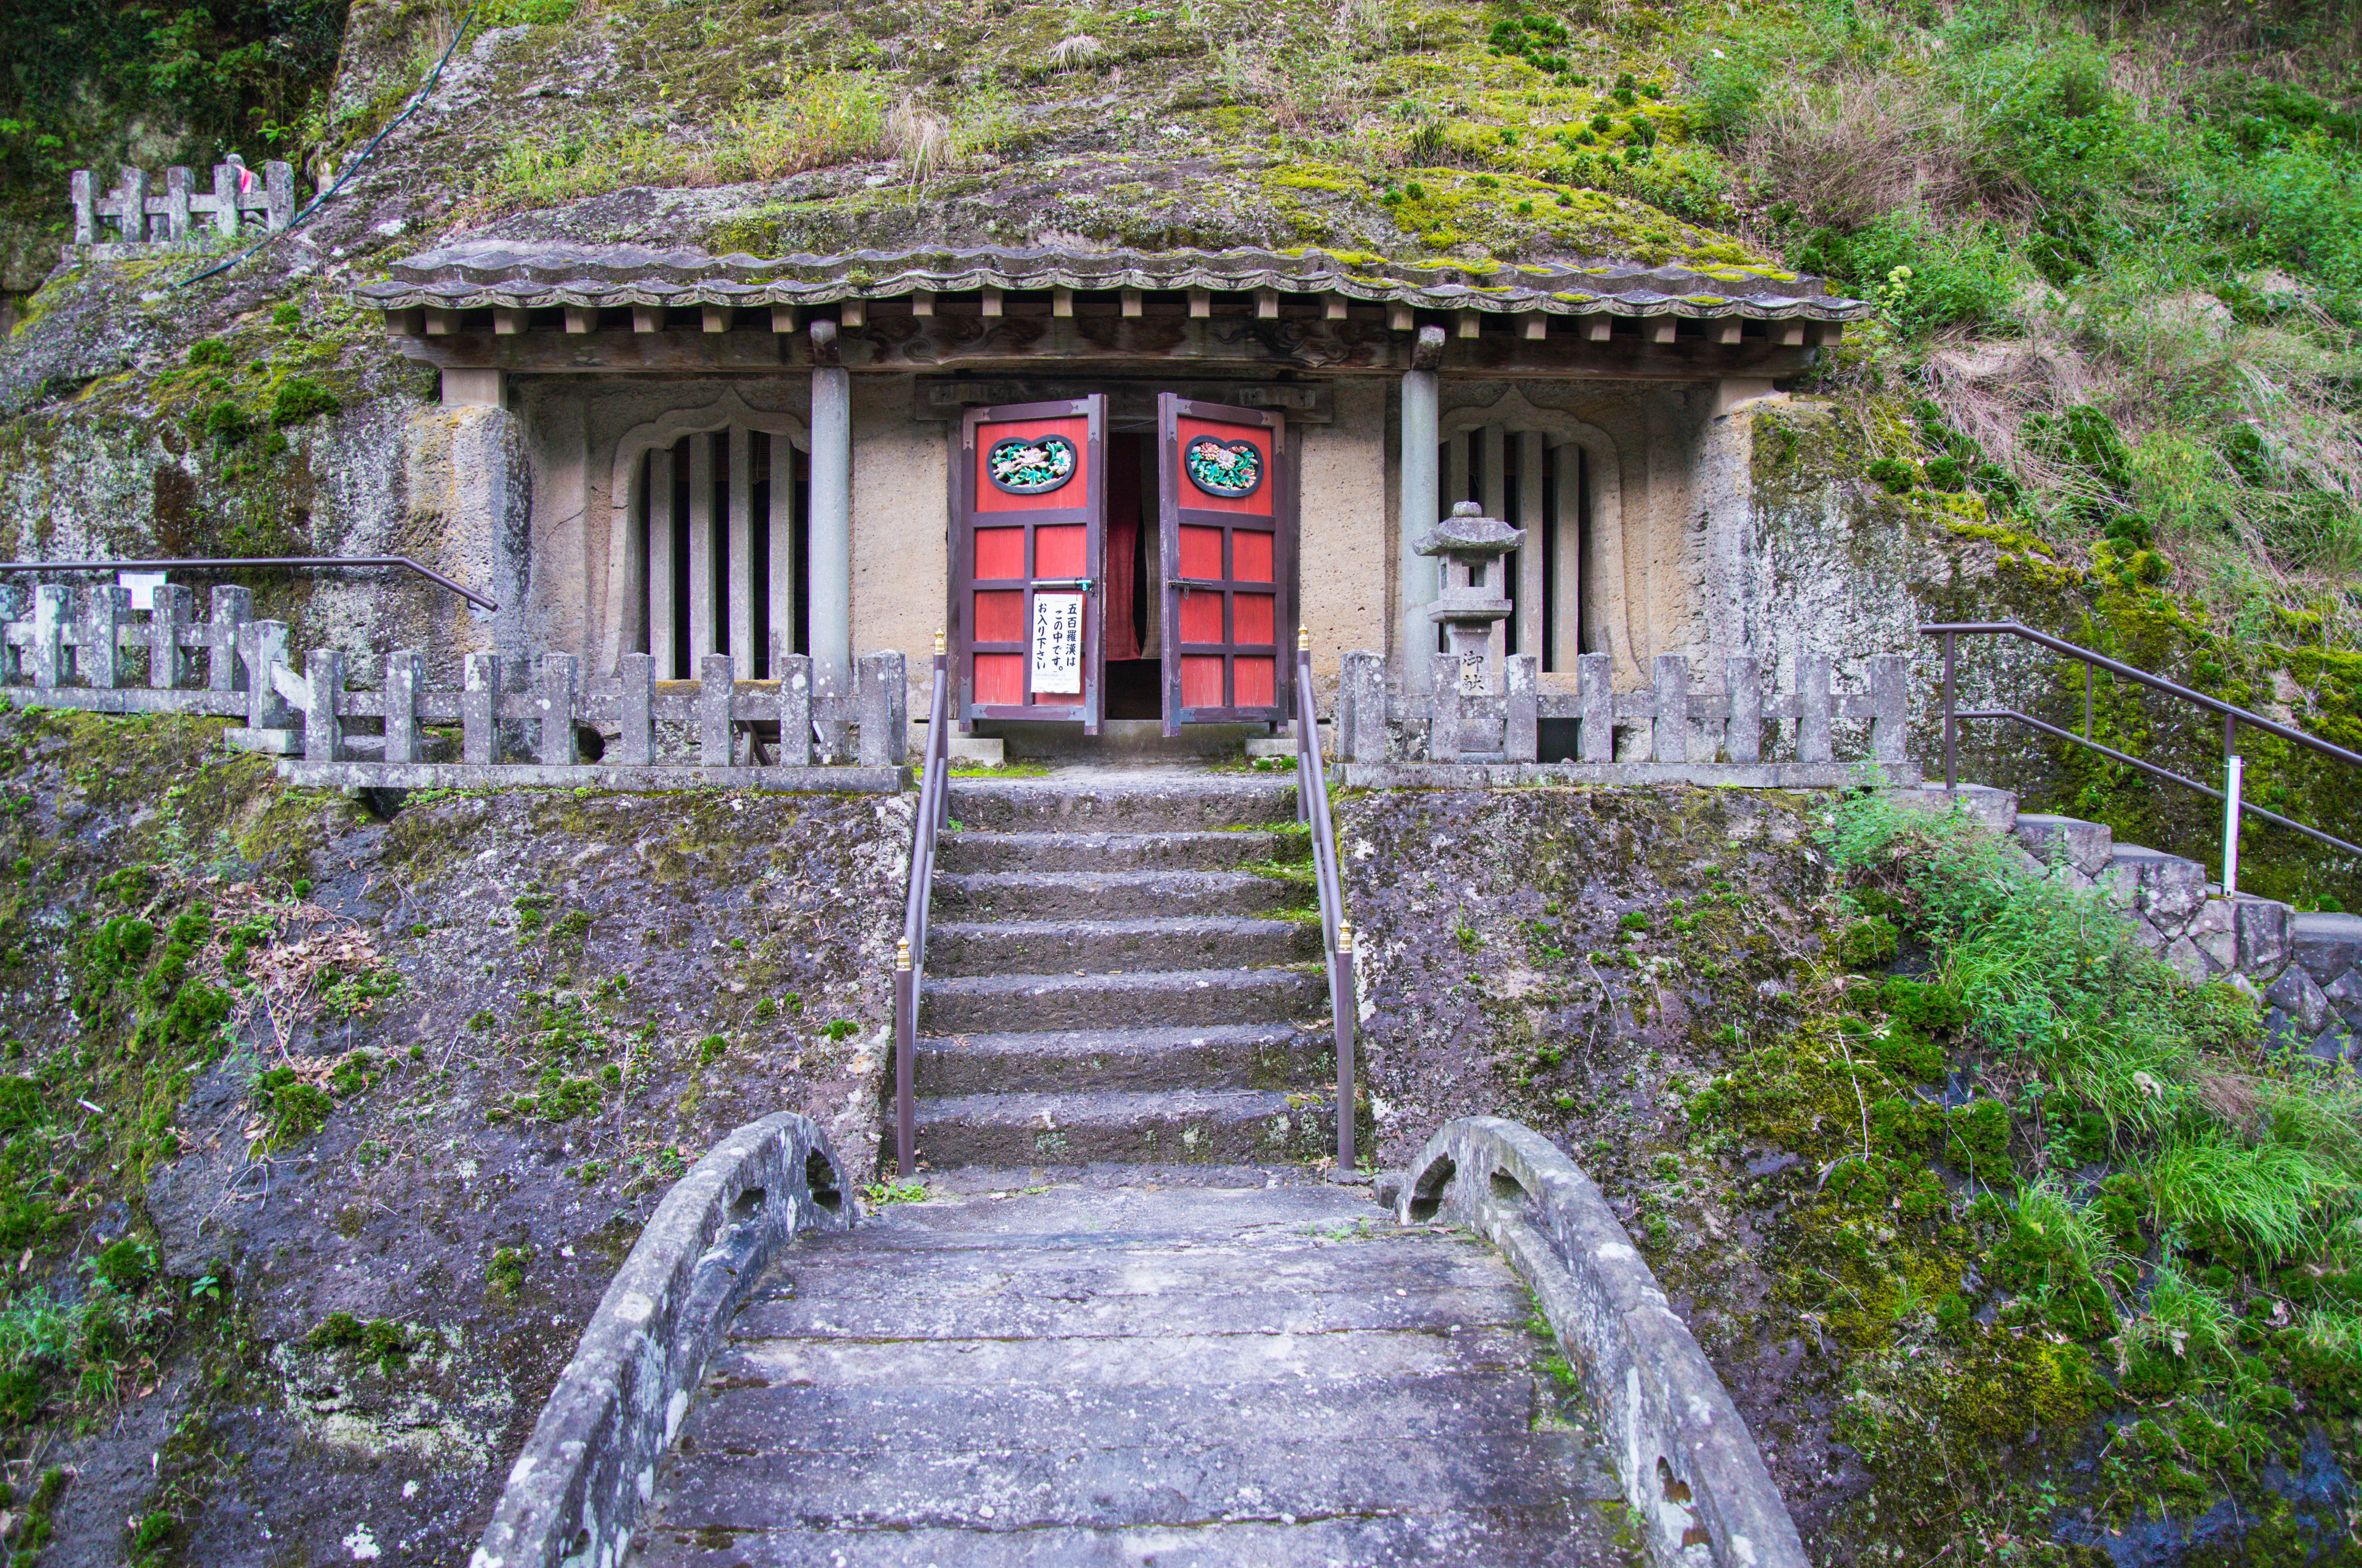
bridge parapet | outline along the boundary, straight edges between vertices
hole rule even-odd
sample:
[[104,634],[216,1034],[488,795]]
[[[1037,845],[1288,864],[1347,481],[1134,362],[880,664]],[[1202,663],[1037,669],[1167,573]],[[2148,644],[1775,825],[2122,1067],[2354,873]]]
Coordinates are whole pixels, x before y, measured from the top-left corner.
[[1409,1166],[1396,1201],[1401,1224],[1444,1217],[1489,1239],[1531,1288],[1600,1419],[1628,1500],[1646,1527],[1653,1557],[1686,1568],[1805,1568],[1810,1560],[1751,1435],[1720,1379],[1591,1178],[1538,1132],[1507,1119],[1474,1117],[1451,1121],[1434,1134]]

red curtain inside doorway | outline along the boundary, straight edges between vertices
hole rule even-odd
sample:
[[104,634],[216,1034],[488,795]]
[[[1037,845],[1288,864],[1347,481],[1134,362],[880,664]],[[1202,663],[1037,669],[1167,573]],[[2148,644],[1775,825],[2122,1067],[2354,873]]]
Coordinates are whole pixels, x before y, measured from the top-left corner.
[[1142,460],[1146,441],[1120,435],[1108,442],[1106,524],[1103,536],[1102,658],[1108,661],[1137,659],[1142,656],[1142,631],[1135,614],[1134,596],[1142,508]]

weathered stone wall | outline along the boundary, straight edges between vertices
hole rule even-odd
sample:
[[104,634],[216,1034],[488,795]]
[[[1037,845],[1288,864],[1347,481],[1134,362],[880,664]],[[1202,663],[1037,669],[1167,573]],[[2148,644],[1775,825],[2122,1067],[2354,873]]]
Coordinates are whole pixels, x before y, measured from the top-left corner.
[[1670,1074],[1713,1058],[1694,1021],[1717,1007],[1753,1004],[1776,1016],[1793,962],[1818,946],[1807,906],[1825,890],[1820,851],[1809,842],[1827,809],[1818,794],[1672,788],[1648,790],[1397,790],[1344,795],[1335,813],[1348,911],[1354,922],[1365,1086],[1372,1099],[1380,1164],[1400,1164],[1440,1123],[1460,1115],[1507,1115],[1573,1142],[1650,1113]]
[[[893,946],[906,872],[910,804],[894,797],[710,793],[626,797],[557,791],[412,798],[390,822],[342,796],[282,788],[261,758],[223,755],[215,721],[127,721],[32,712],[0,716],[6,854],[30,865],[0,891],[0,981],[11,1070],[38,1076],[43,1108],[9,1137],[55,1140],[43,1165],[73,1185],[18,1277],[74,1300],[89,1286],[76,1262],[125,1234],[153,1244],[178,1296],[210,1274],[228,1305],[170,1342],[165,1361],[92,1436],[59,1435],[50,1458],[79,1471],[58,1507],[50,1564],[121,1562],[125,1518],[174,1512],[184,1562],[351,1561],[354,1532],[405,1560],[460,1562],[600,1292],[673,1178],[727,1130],[784,1108],[812,1117],[857,1175],[874,1169]],[[280,962],[316,966],[307,1003],[237,1003],[231,1052],[195,1058],[175,1083],[160,1042],[92,1006],[94,930],[138,915],[161,929],[193,908],[210,911],[190,973],[220,979],[236,924],[305,909],[329,944],[305,959],[260,940],[237,962],[253,976]],[[261,1075],[284,1068],[322,1095],[317,1132],[289,1125]],[[392,980],[392,991],[347,1017],[317,1004],[343,977]],[[340,1311],[402,1349],[385,1353],[315,1333]],[[171,996],[136,966],[116,995]]]
[[[1941,643],[1916,631],[1929,622],[2017,621],[2352,747],[2356,672],[2348,657],[2276,645],[2262,626],[2243,633],[2212,624],[2175,595],[2170,566],[2148,553],[2122,556],[2105,543],[2070,553],[1989,512],[1981,497],[1915,490],[1898,496],[1864,477],[1876,446],[1860,410],[1801,395],[1746,403],[1726,422],[1749,448],[1751,472],[1738,634],[1788,688],[1797,650],[1831,656],[1839,685],[1861,689],[1871,657],[1898,653],[1914,660],[1911,759],[1941,779]],[[1959,778],[2017,792],[2026,809],[2107,823],[2117,840],[2203,861],[2219,875],[2221,806],[2205,797],[2006,722],[1982,720],[1959,725]],[[2220,720],[2193,706],[2102,677],[2092,691],[2092,734],[2099,741],[2218,789],[2223,776]],[[1959,706],[2014,709],[2080,733],[2086,720],[2082,668],[2015,638],[1960,637],[1956,644]],[[2249,800],[2350,838],[2362,804],[2362,783],[2347,768],[2246,731]],[[2325,893],[2362,906],[2353,866],[2298,835],[2252,823],[2243,843],[2241,889],[2309,906]],[[1860,741],[1838,729],[1839,756]]]

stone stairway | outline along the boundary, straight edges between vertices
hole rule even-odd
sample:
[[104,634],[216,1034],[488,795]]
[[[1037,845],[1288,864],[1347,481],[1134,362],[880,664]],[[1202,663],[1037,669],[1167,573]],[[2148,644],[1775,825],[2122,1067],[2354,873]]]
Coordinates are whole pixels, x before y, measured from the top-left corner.
[[1640,1562],[1617,1537],[1620,1489],[1583,1409],[1542,1364],[1553,1352],[1513,1273],[1492,1248],[1446,1226],[1397,1227],[1362,1190],[1235,1169],[1205,1174],[1253,1186],[1160,1186],[1116,1174],[1098,1185],[1023,1188],[975,1172],[965,1191],[889,1208],[849,1232],[805,1236],[756,1286],[712,1357],[660,1474],[631,1560],[642,1568],[954,1568],[1054,1565],[1590,1565]]
[[1293,782],[1173,769],[1123,773],[1069,770],[1040,779],[957,781],[950,811],[958,826],[940,845],[914,1073],[918,1151],[925,1168],[1304,1159],[1333,1145],[1333,1060],[1320,1023],[1329,1010],[1308,842],[1296,824]]
[[2203,863],[2116,840],[2108,825],[2059,815],[2021,812],[2014,792],[1965,784],[1951,793],[1931,785],[1920,792],[1933,801],[1955,803],[1998,832],[2012,835],[2033,863],[2076,887],[2099,887],[2123,913],[2136,940],[2194,982],[2227,979],[2248,986],[2263,1001],[2267,1035],[2279,1048],[2302,1051],[2325,1063],[2362,1061],[2362,915],[2299,911],[2285,903],[2243,894],[2227,899],[2210,881]]

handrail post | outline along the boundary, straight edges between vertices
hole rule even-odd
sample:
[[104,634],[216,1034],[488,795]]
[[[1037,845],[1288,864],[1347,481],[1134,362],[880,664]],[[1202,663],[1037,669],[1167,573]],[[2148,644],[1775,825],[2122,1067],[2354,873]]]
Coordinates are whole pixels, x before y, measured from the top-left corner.
[[897,1165],[899,1176],[906,1180],[915,1174],[915,1118],[913,1077],[915,1044],[915,988],[911,941],[906,937],[899,941],[893,980],[896,1037]]
[[1297,732],[1296,747],[1299,785],[1297,805],[1298,823],[1309,825],[1314,822],[1308,794],[1304,783],[1309,770],[1312,743],[1311,730],[1313,708],[1309,686],[1309,629],[1299,625],[1297,645],[1297,649],[1294,709]]
[[1943,722],[1942,732],[1947,792],[1954,792],[1957,788],[1955,649],[1954,635],[1948,630],[1943,635]]
[[2242,805],[2244,762],[2236,748],[2236,719],[2226,712],[2224,723],[2225,778],[2223,876],[2222,884],[2224,898],[2235,897],[2238,865],[2238,841]]
[[[2083,746],[2124,766],[2225,802],[2225,848],[2224,889],[2227,895],[2236,890],[2236,834],[2248,811],[2268,824],[2290,830],[2346,855],[2362,856],[2362,846],[2244,801],[2244,760],[2237,753],[2237,734],[2242,725],[2362,770],[2362,754],[2088,648],[2013,621],[1988,623],[1939,623],[1921,624],[1919,634],[1942,637],[1946,668],[1944,709],[1948,787],[1958,783],[1952,768],[1956,723],[1962,718],[2013,722],[2061,743]],[[2086,665],[2084,732],[2081,733],[2008,708],[1959,712],[1955,707],[1953,657],[1955,634],[2014,637]],[[2106,669],[2114,690],[2150,690],[2224,716],[2226,788],[2220,790],[2100,742],[2095,739],[2095,693],[2098,671]],[[1799,693],[1809,697],[1809,659],[1799,658]],[[1799,719],[1799,757],[1804,758],[1805,723]]]
[[1353,977],[1352,926],[1344,912],[1341,883],[1328,800],[1326,774],[1317,730],[1317,709],[1312,698],[1309,632],[1299,627],[1297,658],[1297,771],[1299,819],[1308,826],[1330,983],[1333,1036],[1338,1064],[1338,1170],[1345,1173],[1354,1169],[1354,1035],[1358,1021]]
[[944,732],[949,722],[948,707],[949,672],[945,631],[939,629],[935,635],[933,660],[934,685],[931,701],[928,750],[924,765],[932,771],[940,762],[945,775],[937,790],[937,830],[948,829],[949,821],[948,734]]
[[903,931],[898,944],[893,980],[895,1047],[897,1168],[900,1179],[910,1179],[916,1172],[914,1076],[917,1019],[927,950],[929,906],[939,829],[948,821],[947,663],[944,634],[939,630],[934,640],[928,732],[922,761]]
[[1338,1167],[1341,1172],[1351,1172],[1355,1166],[1354,1036],[1357,1021],[1357,1006],[1353,973],[1353,941],[1350,921],[1339,919],[1338,942],[1331,970],[1332,1026],[1339,1070],[1338,1119]]

